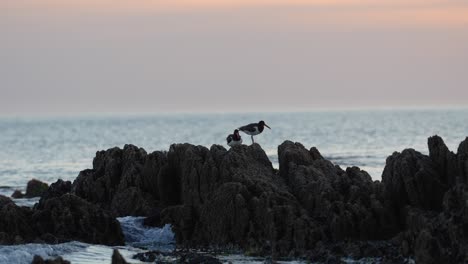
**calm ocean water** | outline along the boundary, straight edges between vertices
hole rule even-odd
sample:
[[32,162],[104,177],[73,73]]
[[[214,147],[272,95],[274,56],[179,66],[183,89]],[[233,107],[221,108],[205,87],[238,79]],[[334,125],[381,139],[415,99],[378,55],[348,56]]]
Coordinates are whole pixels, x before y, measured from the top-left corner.
[[[96,151],[130,143],[144,148],[149,152],[156,150],[168,150],[170,144],[187,142],[209,147],[213,144],[220,144],[228,148],[225,143],[226,136],[239,126],[264,119],[271,129],[256,137],[256,141],[261,144],[275,166],[277,166],[277,148],[285,139],[300,142],[308,148],[316,146],[322,154],[344,168],[355,165],[367,170],[375,180],[380,180],[386,157],[395,151],[410,147],[427,154],[427,137],[436,134],[442,136],[451,150],[455,151],[459,144],[468,134],[468,109],[451,110],[337,111],[329,112],[283,113],[182,114],[127,116],[102,116],[21,118],[7,117],[0,118],[0,194],[10,196],[15,189],[24,190],[28,180],[36,178],[49,183],[55,182],[59,178],[72,181],[81,170],[91,167]],[[77,241],[58,245],[46,245],[42,244],[10,246],[0,246],[0,263],[29,263],[35,253],[46,257],[62,255],[73,263],[96,263],[109,262],[112,248],[104,246],[83,244]],[[127,246],[119,248],[128,260],[135,253],[141,252],[140,245],[157,249],[166,249],[174,246],[173,234],[168,227],[162,229],[144,228],[139,217],[120,218],[126,236]],[[228,255],[223,257],[225,262],[246,263],[263,262],[240,255]],[[15,199],[18,204],[32,206],[38,199]],[[250,137],[242,134],[245,144],[250,144]]]
[[[172,143],[190,143],[209,147],[213,144],[225,145],[225,137],[235,128],[248,123],[264,120],[273,130],[266,130],[255,139],[264,149],[275,166],[277,166],[277,148],[285,139],[300,142],[308,148],[316,146],[323,155],[343,167],[355,165],[367,170],[375,180],[380,180],[386,157],[392,153],[410,147],[423,152],[427,152],[427,137],[436,134],[442,136],[451,150],[456,151],[457,146],[468,134],[468,109],[452,110],[415,110],[343,111],[296,113],[179,114],[132,116],[104,116],[32,118],[0,118],[0,193],[9,194],[13,188],[24,189],[28,179],[35,178],[50,183],[59,178],[72,181],[81,170],[91,167],[96,151],[116,146],[121,147],[129,143],[142,147],[149,152],[156,150],[167,150]],[[243,134],[244,144],[250,144],[250,137]]]

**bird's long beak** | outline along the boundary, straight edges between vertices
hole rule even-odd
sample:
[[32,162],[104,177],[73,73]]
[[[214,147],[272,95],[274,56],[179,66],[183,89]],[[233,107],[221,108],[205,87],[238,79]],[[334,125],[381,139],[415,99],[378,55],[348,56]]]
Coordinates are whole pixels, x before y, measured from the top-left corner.
[[267,125],[265,123],[265,126],[269,128],[270,130],[271,128]]

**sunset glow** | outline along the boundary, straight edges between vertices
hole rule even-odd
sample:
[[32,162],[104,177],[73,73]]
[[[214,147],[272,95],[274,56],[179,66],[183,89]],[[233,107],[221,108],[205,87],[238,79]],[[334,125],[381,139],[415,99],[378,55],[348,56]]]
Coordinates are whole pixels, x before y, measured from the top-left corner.
[[145,14],[150,15],[178,13],[189,13],[236,12],[240,13],[253,10],[260,16],[266,18],[280,15],[284,19],[283,23],[296,24],[297,26],[324,25],[364,27],[394,27],[407,26],[430,27],[456,27],[468,25],[468,2],[449,0],[450,1],[432,0],[393,1],[385,0],[381,1],[359,0],[244,0],[181,0],[169,1],[147,0],[134,1],[124,0],[44,0],[40,1],[32,0],[17,0],[0,2],[1,13],[12,16],[18,15],[45,14],[53,14],[66,17],[70,15],[83,13],[92,14],[137,15]]
[[[6,38],[0,45],[0,78],[3,82],[0,109],[24,109],[53,100],[47,107],[63,102],[63,108],[95,100],[94,106],[99,110],[103,99],[111,92],[121,99],[104,104],[101,108],[119,109],[136,90],[145,95],[133,104],[149,109],[170,108],[198,109],[205,107],[215,101],[229,109],[237,109],[236,100],[226,100],[225,94],[236,89],[237,100],[242,100],[245,108],[256,109],[259,100],[267,106],[285,105],[294,107],[363,105],[428,104],[466,104],[468,77],[465,72],[468,67],[468,2],[456,0],[170,0],[13,0],[0,2],[0,34]],[[166,97],[176,97],[180,94],[186,95],[182,101],[168,105]],[[262,100],[266,89],[276,91],[266,100]],[[24,105],[13,104],[15,98]],[[47,94],[55,95],[51,100]],[[31,94],[25,99],[23,94]]]

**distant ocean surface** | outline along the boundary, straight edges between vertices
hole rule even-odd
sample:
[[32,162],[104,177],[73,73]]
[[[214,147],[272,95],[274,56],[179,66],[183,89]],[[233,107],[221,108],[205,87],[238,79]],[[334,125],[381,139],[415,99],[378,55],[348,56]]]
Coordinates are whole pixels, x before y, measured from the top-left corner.
[[[263,120],[273,129],[267,130],[254,138],[264,149],[274,165],[278,167],[277,148],[284,140],[300,142],[307,148],[314,146],[326,157],[344,168],[351,166],[358,166],[368,172],[374,180],[380,180],[386,158],[395,151],[412,148],[427,154],[427,137],[436,134],[441,136],[452,151],[456,151],[457,146],[468,134],[468,109],[438,110],[400,110],[304,112],[205,114],[172,114],[129,116],[38,117],[34,118],[16,117],[0,117],[0,193],[10,195],[15,188],[24,190],[28,180],[34,178],[50,183],[54,182],[59,178],[66,180],[73,180],[81,170],[92,167],[92,160],[97,151],[117,146],[122,147],[126,144],[133,144],[143,148],[148,152],[159,150],[168,150],[172,143],[189,143],[209,147],[213,144],[219,144],[229,148],[224,140],[235,128],[253,122]],[[251,144],[250,136],[241,133],[245,144]]]
[[[190,143],[209,147],[213,144],[219,144],[228,148],[225,141],[226,136],[239,126],[263,120],[271,127],[255,138],[266,152],[274,166],[278,168],[277,146],[286,140],[301,142],[306,148],[317,147],[323,155],[342,167],[358,166],[370,173],[374,180],[380,180],[386,158],[395,151],[412,148],[427,154],[427,137],[436,134],[442,136],[449,148],[455,152],[459,144],[468,134],[468,109],[446,110],[402,110],[307,112],[204,114],[171,114],[128,116],[39,117],[34,118],[0,117],[0,194],[10,196],[15,189],[25,190],[27,181],[34,178],[53,184],[57,179],[74,180],[80,171],[91,167],[96,151],[132,144],[142,147],[148,152],[159,150],[168,150],[172,143]],[[0,246],[0,263],[30,263],[34,254],[38,254],[46,258],[61,255],[75,263],[84,264],[110,262],[111,247],[74,242],[56,245],[34,244],[11,246]],[[137,217],[119,218],[126,237],[126,247],[118,247],[127,260],[140,251],[142,245],[150,249],[169,250],[174,247],[174,237],[169,227],[159,228],[147,228],[142,226],[142,219]],[[240,255],[228,255],[221,257],[223,262],[242,263],[263,263],[263,261]],[[16,204],[32,206],[39,198],[27,199],[15,199]],[[373,263],[379,260],[364,261],[342,260],[348,263]],[[250,137],[242,133],[244,144],[251,144]]]

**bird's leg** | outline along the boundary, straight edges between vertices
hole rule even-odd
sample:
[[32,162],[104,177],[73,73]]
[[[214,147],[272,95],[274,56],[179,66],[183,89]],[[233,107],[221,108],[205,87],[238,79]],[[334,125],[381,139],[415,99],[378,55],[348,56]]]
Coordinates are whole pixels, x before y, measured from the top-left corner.
[[252,143],[252,144],[256,143],[254,141],[253,135],[251,135]]

